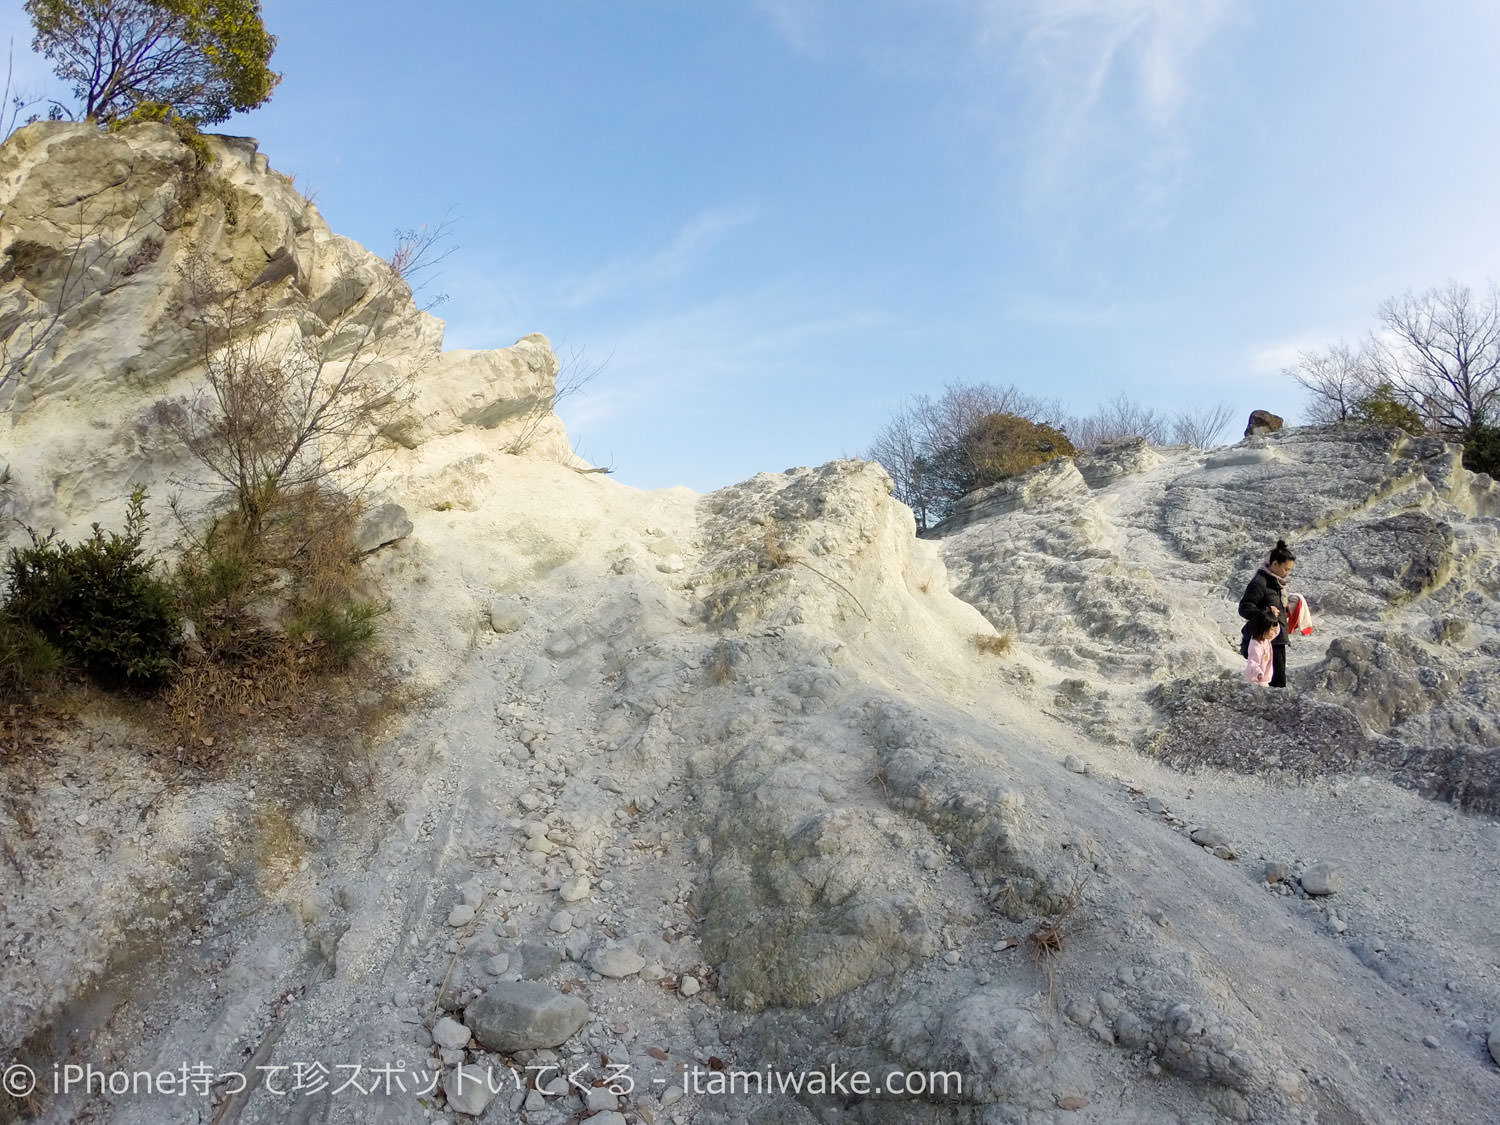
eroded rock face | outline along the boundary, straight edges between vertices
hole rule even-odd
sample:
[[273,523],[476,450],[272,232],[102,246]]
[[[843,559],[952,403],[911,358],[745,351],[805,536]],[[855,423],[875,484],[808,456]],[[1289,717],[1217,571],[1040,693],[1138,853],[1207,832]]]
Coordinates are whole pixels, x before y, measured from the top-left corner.
[[[198,147],[186,145],[167,125],[146,122],[107,132],[88,124],[39,122],[17,131],[0,151],[0,409],[7,414],[8,512],[28,525],[76,538],[94,521],[115,527],[132,487],[172,478],[179,482],[184,512],[191,520],[213,504],[221,484],[187,455],[167,419],[204,386],[204,344],[193,312],[207,288],[239,289],[258,309],[256,325],[269,355],[314,353],[355,360],[365,371],[411,391],[409,410],[387,429],[407,449],[470,431],[489,431],[494,449],[575,460],[551,408],[559,364],[544,336],[530,335],[508,350],[441,352],[442,324],[415,306],[406,283],[379,257],[331,231],[314,206],[244,138],[204,137]],[[152,507],[159,518],[167,498],[157,495]]]
[[[1360,768],[1382,771],[1428,794],[1483,810],[1494,802],[1490,762],[1499,746],[1500,604],[1493,483],[1461,469],[1457,447],[1383,428],[1284,430],[1209,452],[1161,451],[1146,459],[1135,446],[1109,447],[1079,468],[1092,489],[1058,489],[1066,470],[1053,466],[975,496],[965,519],[939,529],[956,592],[1063,671],[1050,704],[1097,738],[1138,739],[1172,762],[1311,773]],[[1315,633],[1293,639],[1290,684],[1313,694],[1308,700],[1270,697],[1217,677],[1239,670],[1237,600],[1277,539],[1287,539],[1298,559],[1290,588],[1309,598]],[[1168,720],[1162,728],[1129,704],[1147,693]]]
[[[850,461],[756,477],[709,495],[642,493],[572,470],[547,404],[556,361],[540,336],[499,353],[443,354],[421,316],[386,337],[381,362],[416,364],[413,407],[380,480],[364,573],[389,599],[387,671],[418,703],[335,763],[290,729],[246,772],[194,778],[114,714],[52,746],[0,807],[10,882],[1,901],[0,1039],[49,1063],[61,1034],[80,1058],[132,1071],[199,1059],[220,1073],[257,1066],[442,1064],[429,1091],[307,1092],[296,1112],[329,1123],[412,1120],[442,1112],[704,1120],[1039,1121],[1090,1107],[1099,1119],[1385,1120],[1420,1096],[1443,1120],[1493,1120],[1494,1092],[1468,1053],[1412,1043],[1436,998],[1478,1027],[1493,936],[1486,916],[1470,935],[1420,890],[1446,873],[1441,858],[1388,898],[1400,865],[1350,871],[1326,927],[1287,912],[1291,865],[1263,890],[1254,846],[1276,860],[1361,853],[1371,820],[1311,823],[1315,851],[1253,836],[1306,794],[1262,779],[1356,768],[1477,809],[1496,792],[1492,744],[1500,652],[1493,486],[1457,469],[1448,449],[1391,435],[1285,432],[1210,455],[1127,444],[1043,469],[981,497],[944,541],[921,540],[878,467]],[[10,403],[21,503],[34,522],[109,520],[108,502],[130,479],[156,485],[181,467],[141,411],[200,377],[167,316],[151,341],[117,318],[167,309],[185,230],[282,313],[281,332],[381,322],[366,296],[381,263],[335,238],[245,140],[209,140],[220,157],[157,251],[143,238],[91,274],[101,285]],[[71,125],[25,132],[4,187],[43,200],[27,239],[67,248],[68,180],[92,177],[103,201],[138,179],[142,202],[176,199],[184,157],[158,129],[106,135]],[[1276,534],[1292,539],[1319,630],[1293,649],[1293,691],[1273,693],[1236,682],[1234,600]],[[854,1102],[832,1089],[752,1095],[681,1093],[684,1068],[717,1061],[792,1074],[833,1066],[928,1074],[943,1084]],[[601,1059],[626,1067],[636,1093],[526,1088],[516,1050],[601,1080]],[[1130,777],[1179,780],[1131,746],[1147,730],[1161,759],[1261,774],[1149,799]],[[0,294],[25,320],[55,288],[45,248],[14,255]],[[123,1125],[202,1119],[208,1102],[121,1099],[108,1110]],[[260,1082],[212,1111],[247,1123],[284,1121],[289,1102]],[[53,1121],[97,1115],[98,1106],[59,1097],[44,1108]],[[1367,933],[1387,918],[1409,947],[1381,952]],[[1389,789],[1381,813],[1430,807]],[[1216,799],[1208,826],[1173,817]],[[528,432],[543,457],[508,452]],[[989,617],[947,591],[950,576]],[[1491,856],[1476,832],[1463,853]]]

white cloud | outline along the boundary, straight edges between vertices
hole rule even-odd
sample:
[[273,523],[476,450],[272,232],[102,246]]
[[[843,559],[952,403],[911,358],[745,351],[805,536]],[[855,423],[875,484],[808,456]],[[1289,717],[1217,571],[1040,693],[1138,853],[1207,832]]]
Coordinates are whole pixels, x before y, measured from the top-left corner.
[[[1056,198],[1068,182],[1105,174],[1116,179],[1123,165],[1145,210],[1159,209],[1175,190],[1188,149],[1183,137],[1183,111],[1192,96],[1203,48],[1240,18],[1244,0],[1032,0],[1023,6],[992,0],[970,0],[975,24],[975,45],[982,63],[980,99],[995,99],[1002,79],[1019,79],[1029,106],[1028,191],[1035,203]],[[1013,134],[1020,115],[1006,115],[1002,128]]]
[[717,245],[736,230],[755,221],[759,209],[749,206],[708,209],[685,224],[666,245],[640,258],[616,260],[564,285],[567,291],[560,301],[565,308],[580,308],[619,294],[631,292],[642,286],[658,285],[685,276]]

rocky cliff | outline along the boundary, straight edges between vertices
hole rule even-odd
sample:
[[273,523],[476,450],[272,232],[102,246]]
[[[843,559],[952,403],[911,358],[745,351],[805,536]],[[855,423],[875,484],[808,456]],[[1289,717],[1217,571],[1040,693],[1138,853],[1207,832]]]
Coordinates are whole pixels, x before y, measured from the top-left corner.
[[[1494,822],[1497,494],[1443,446],[1386,434],[1284,432],[1206,454],[1128,446],[1049,466],[978,497],[934,540],[921,540],[878,467],[851,461],[757,477],[711,494],[639,492],[582,469],[550,409],[556,361],[539,335],[497,352],[442,353],[440,326],[388,283],[388,266],[340,238],[247,141],[207,138],[211,161],[159,125],[102,135],[82,126],[32,125],[0,152],[0,326],[7,339],[3,460],[11,465],[9,511],[34,527],[116,524],[131,487],[183,491],[185,519],[213,507],[157,405],[196,394],[211,360],[180,315],[190,263],[206,261],[266,295],[267,329],[336,350],[347,331],[412,381],[406,420],[370,488],[394,528],[364,565],[389,602],[384,670],[343,689],[362,698],[355,735],[246,718],[259,742],[209,769],[178,763],[127,706],[96,700],[53,722],[47,742],[5,760],[5,899],[0,911],[0,1039],[40,1084],[0,1115],[130,1122],[331,1120],[861,1121],[1492,1120],[1500,1113],[1500,1076],[1485,1041],[1500,1006],[1491,902],[1500,843]],[[1294,649],[1292,688],[1276,696],[1236,683],[1234,602],[1260,555],[1280,535],[1292,540],[1318,629]],[[68,1066],[103,1075],[60,1090]]]

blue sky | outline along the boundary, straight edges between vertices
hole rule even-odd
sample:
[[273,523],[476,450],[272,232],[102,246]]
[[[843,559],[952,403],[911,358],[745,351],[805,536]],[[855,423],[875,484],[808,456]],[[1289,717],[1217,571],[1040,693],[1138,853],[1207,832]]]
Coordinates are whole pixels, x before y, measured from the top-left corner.
[[[1084,414],[1121,392],[1159,410],[1229,404],[1234,437],[1253,407],[1297,417],[1301,391],[1277,373],[1302,349],[1364,334],[1382,298],[1454,279],[1480,285],[1500,276],[1500,83],[1493,77],[1500,9],[1492,0],[1011,0],[534,0],[530,2],[263,0],[284,80],[267,107],[227,122],[222,131],[257,136],[275,168],[294,175],[336,230],[387,254],[395,230],[450,219],[455,252],[439,267],[447,347],[501,347],[534,330],[602,374],[560,410],[581,452],[633,486],[711,489],[754,474],[859,453],[903,398],[958,380],[1011,383]],[[45,75],[18,0],[11,0],[0,32],[15,37],[17,82],[36,91]]]

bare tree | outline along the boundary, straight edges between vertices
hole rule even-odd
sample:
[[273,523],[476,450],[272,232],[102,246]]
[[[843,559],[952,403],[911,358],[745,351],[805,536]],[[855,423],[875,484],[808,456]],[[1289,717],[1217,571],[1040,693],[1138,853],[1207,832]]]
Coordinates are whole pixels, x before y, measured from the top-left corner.
[[1309,393],[1307,419],[1314,424],[1336,424],[1350,421],[1358,403],[1372,394],[1379,382],[1372,374],[1365,351],[1356,351],[1343,341],[1322,351],[1301,351],[1295,366],[1284,369],[1282,373],[1302,386]]
[[1216,443],[1231,418],[1230,407],[1223,402],[1212,407],[1194,408],[1184,408],[1175,415],[1172,424],[1174,442],[1200,449],[1208,449]]
[[[437,223],[396,231],[394,248],[388,262],[391,267],[412,289],[414,298],[423,292],[429,280],[425,275],[449,257],[457,248],[452,242],[453,218],[446,211]],[[422,304],[423,311],[428,311],[447,300],[447,294],[436,294]]]
[[1396,400],[1414,409],[1433,431],[1463,433],[1478,425],[1495,423],[1500,405],[1500,293],[1492,286],[1477,298],[1468,286],[1452,283],[1416,296],[1410,292],[1382,303],[1378,313],[1383,329],[1371,336],[1364,358],[1376,384],[1389,385]]
[[158,403],[158,417],[174,431],[217,483],[232,492],[243,531],[252,538],[260,534],[265,518],[282,498],[311,488],[357,493],[380,466],[380,454],[391,446],[386,434],[410,401],[411,372],[406,365],[385,360],[376,348],[381,335],[397,330],[404,317],[415,314],[406,285],[394,268],[372,281],[348,271],[329,288],[341,296],[339,311],[312,331],[296,319],[269,311],[267,289],[246,289],[228,281],[199,260],[183,266],[188,320],[197,338],[207,385],[186,403]]
[[503,447],[503,452],[514,455],[522,454],[532,446],[538,436],[545,421],[554,415],[561,402],[583,391],[607,366],[612,355],[597,363],[586,362],[586,351],[582,348],[573,348],[560,366],[551,396],[539,402],[535,402],[522,418],[518,429],[510,441]]
[[1073,442],[1080,449],[1090,449],[1108,441],[1129,437],[1142,437],[1152,445],[1167,444],[1171,424],[1168,418],[1159,412],[1134,402],[1122,391],[1090,416],[1073,420],[1068,427]]

